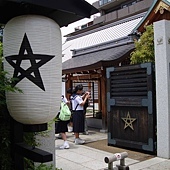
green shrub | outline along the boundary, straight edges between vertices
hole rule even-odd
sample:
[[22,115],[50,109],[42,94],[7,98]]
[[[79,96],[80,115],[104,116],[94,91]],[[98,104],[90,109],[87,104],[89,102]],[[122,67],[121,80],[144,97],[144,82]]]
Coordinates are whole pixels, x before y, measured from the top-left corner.
[[130,57],[131,63],[132,64],[137,64],[149,62],[153,62],[155,61],[154,52],[154,34],[153,25],[150,25],[146,27],[146,31],[143,33],[138,41],[135,41],[135,49],[131,54],[131,59]]

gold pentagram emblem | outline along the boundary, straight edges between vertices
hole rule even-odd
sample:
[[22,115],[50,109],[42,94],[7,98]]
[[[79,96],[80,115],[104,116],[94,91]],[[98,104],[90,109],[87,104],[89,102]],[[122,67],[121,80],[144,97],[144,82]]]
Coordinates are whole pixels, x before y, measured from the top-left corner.
[[131,118],[129,112],[128,113],[126,118],[121,118],[125,123],[124,129],[127,129],[125,128],[129,127],[133,130],[134,130],[133,125],[132,123],[137,119],[135,118]]

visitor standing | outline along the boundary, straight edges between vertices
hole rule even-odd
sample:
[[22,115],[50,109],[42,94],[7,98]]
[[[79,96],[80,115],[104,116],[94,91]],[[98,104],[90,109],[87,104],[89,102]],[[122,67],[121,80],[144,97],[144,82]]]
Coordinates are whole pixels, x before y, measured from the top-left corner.
[[[67,140],[66,132],[68,132],[68,127],[67,126],[70,120],[66,121],[63,121],[58,118],[57,119],[56,127],[55,131],[56,129],[55,133],[57,133],[61,134],[62,139],[64,140],[64,143],[61,147],[60,145],[60,149],[69,149],[69,144]],[[64,96],[65,95],[62,95],[61,100],[66,104],[70,103],[68,101]]]
[[84,117],[85,119],[84,112],[84,106],[86,102],[86,100],[90,97],[90,93],[89,92],[85,92],[84,96],[83,94],[82,96],[83,90],[83,86],[84,85],[80,84],[76,86],[74,90],[74,95],[75,93],[74,99],[72,99],[73,119],[73,130],[75,137],[75,144],[83,144],[86,142],[79,137],[79,133],[83,133],[84,131],[84,123],[85,121]]

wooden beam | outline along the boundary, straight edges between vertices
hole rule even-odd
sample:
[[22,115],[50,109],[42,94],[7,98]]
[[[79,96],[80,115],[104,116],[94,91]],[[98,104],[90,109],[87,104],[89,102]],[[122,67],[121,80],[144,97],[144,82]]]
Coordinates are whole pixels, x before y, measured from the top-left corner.
[[53,160],[53,155],[50,153],[40,149],[30,146],[29,146],[24,143],[16,143],[15,146],[15,152],[22,156],[27,158],[35,162],[39,162],[43,163],[45,162],[49,162]]
[[98,79],[102,76],[99,74],[90,74],[86,75],[77,75],[69,78],[72,80],[78,80],[76,79],[83,80],[87,80]]
[[45,124],[37,124],[33,125],[29,124],[23,124],[23,131],[26,132],[39,132],[44,131],[48,129],[48,127],[47,123],[43,123]]

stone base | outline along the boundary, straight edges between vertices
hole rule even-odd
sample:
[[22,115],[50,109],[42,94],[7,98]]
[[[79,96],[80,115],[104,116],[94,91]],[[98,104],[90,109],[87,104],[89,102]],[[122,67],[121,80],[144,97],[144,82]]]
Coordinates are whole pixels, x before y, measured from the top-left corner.
[[98,129],[102,129],[102,119],[92,118],[94,117],[90,118],[92,117],[88,118],[86,118],[87,124],[88,127],[97,128]]
[[103,133],[107,133],[109,131],[106,129],[101,129],[100,132]]

